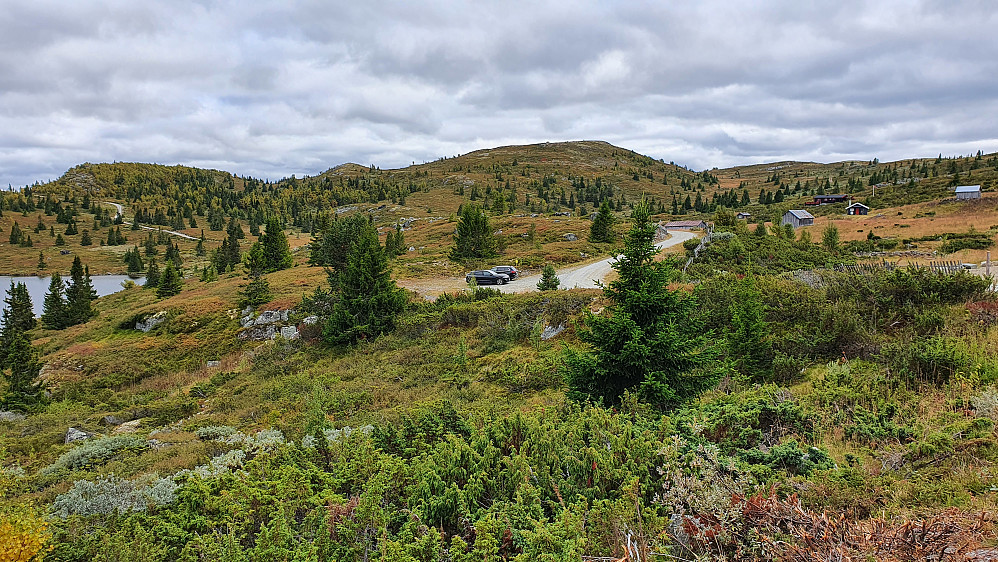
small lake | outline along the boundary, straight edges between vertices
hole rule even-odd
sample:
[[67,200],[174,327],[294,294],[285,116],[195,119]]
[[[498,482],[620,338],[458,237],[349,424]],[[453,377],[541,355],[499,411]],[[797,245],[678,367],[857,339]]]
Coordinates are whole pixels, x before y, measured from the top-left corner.
[[[14,283],[22,283],[26,285],[31,298],[34,312],[36,316],[41,316],[44,297],[50,284],[50,277],[26,276],[0,276],[0,311],[6,308],[6,304],[1,300],[7,297],[7,289]],[[99,296],[109,295],[123,290],[121,283],[126,280],[131,278],[126,275],[97,275],[91,277],[92,283]],[[144,284],[144,277],[132,279],[138,285]],[[64,283],[68,280],[68,276],[63,276]]]

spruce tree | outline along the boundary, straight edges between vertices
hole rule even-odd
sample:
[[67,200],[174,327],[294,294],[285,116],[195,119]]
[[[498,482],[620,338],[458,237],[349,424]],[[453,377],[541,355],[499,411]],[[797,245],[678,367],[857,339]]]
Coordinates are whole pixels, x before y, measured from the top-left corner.
[[498,256],[497,244],[485,211],[480,206],[468,204],[462,208],[456,232],[454,238],[454,246],[450,252],[450,259],[457,261],[469,259],[492,258]]
[[98,296],[92,284],[88,268],[84,268],[78,255],[71,266],[70,281],[66,290],[67,312],[67,325],[74,325],[87,322],[96,314],[92,307],[92,303]]
[[3,373],[7,383],[7,388],[0,402],[0,409],[20,411],[29,411],[44,403],[41,386],[36,380],[41,368],[38,358],[38,353],[33,347],[27,335],[23,332],[15,332],[11,338],[3,366]]
[[256,306],[268,302],[273,298],[268,281],[264,276],[264,271],[267,266],[267,260],[262,245],[259,241],[254,243],[250,250],[244,257],[244,264],[248,272],[249,282],[242,292],[242,298],[239,306]]
[[179,294],[183,288],[183,281],[180,273],[174,265],[172,261],[168,260],[164,269],[159,278],[159,283],[157,289],[157,297],[161,298],[165,298]]
[[3,331],[16,331],[23,332],[34,328],[36,324],[32,302],[26,284],[20,282],[11,284],[4,299],[6,307],[3,313],[3,321],[0,327]]
[[755,382],[765,382],[772,368],[773,354],[772,344],[767,337],[769,330],[765,317],[764,305],[754,277],[750,275],[739,282],[736,298],[732,307],[732,319],[727,338],[729,357],[737,371]]
[[46,269],[47,265],[45,258],[44,253],[40,251],[39,254],[39,258],[37,266],[38,269],[41,270]]
[[12,226],[9,235],[9,243],[12,245],[20,245],[23,240],[23,233],[19,226],[17,222],[15,221]]
[[[81,246],[89,246],[93,244],[92,239],[89,230],[83,230],[81,236],[80,242]],[[109,231],[109,240],[108,245],[112,245],[110,241],[111,234]]]
[[554,267],[550,264],[546,264],[543,269],[541,280],[536,284],[539,291],[553,290],[557,290],[560,284],[560,280],[557,276]]
[[822,232],[822,246],[829,252],[833,254],[837,253],[839,249],[839,232],[836,226],[830,223]]
[[393,329],[398,315],[402,313],[406,300],[406,293],[398,287],[390,275],[387,257],[379,242],[375,228],[369,222],[361,231],[348,256],[346,268],[334,279],[330,279],[330,284],[338,289],[337,298],[332,311],[324,326],[323,337],[331,343],[353,343],[361,339],[374,338]]
[[589,241],[596,243],[608,243],[613,241],[613,226],[616,221],[608,200],[603,200],[590,228]]
[[68,325],[67,306],[64,294],[65,288],[60,274],[56,272],[52,274],[48,291],[45,296],[43,302],[43,312],[41,316],[42,324],[49,329],[60,329],[64,328]]
[[276,218],[271,218],[267,220],[265,232],[260,236],[259,241],[263,249],[267,264],[266,272],[271,272],[290,268],[293,264],[293,257],[290,250],[290,246],[286,237],[282,223]]
[[667,285],[678,276],[672,260],[654,261],[658,250],[652,245],[656,226],[649,221],[647,203],[640,203],[632,212],[632,228],[626,237],[624,254],[612,265],[620,277],[604,288],[604,296],[610,303],[602,315],[587,314],[578,338],[592,350],[569,349],[566,353],[564,370],[572,398],[579,400],[590,399],[617,404],[625,391],[633,391],[644,400],[661,409],[673,407],[714,386],[720,374],[706,367],[713,355],[696,302],[696,296],[680,290],[670,290]]
[[145,275],[145,280],[143,288],[156,289],[158,288],[160,279],[160,272],[157,264],[155,258],[151,258]]

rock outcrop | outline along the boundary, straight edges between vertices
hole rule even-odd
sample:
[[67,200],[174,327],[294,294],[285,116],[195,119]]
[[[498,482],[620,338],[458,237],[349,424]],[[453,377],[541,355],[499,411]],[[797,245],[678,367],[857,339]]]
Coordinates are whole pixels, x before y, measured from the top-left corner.
[[135,329],[146,333],[165,321],[167,317],[167,311],[161,311],[136,322]]

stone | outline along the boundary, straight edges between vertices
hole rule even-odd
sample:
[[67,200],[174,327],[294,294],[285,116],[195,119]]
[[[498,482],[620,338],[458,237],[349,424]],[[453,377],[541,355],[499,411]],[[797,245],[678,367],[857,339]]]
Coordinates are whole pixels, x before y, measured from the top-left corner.
[[241,340],[260,341],[264,341],[272,339],[276,333],[276,329],[274,325],[270,324],[271,325],[253,326],[245,329],[238,334],[238,338]]
[[560,324],[556,326],[545,326],[540,336],[542,340],[549,340],[555,337],[565,331],[566,327],[564,324]]
[[146,333],[148,332],[165,321],[167,317],[167,311],[161,311],[136,322],[135,329]]
[[254,325],[254,319],[252,315],[247,316],[243,316],[240,320],[240,327],[245,328]]
[[408,248],[408,252],[413,252],[417,249],[415,247],[411,246]]
[[307,317],[303,319],[302,323],[309,326],[318,324],[319,319],[317,315],[313,315]]
[[208,360],[206,363],[206,367],[211,368],[221,367],[220,366],[220,361],[216,360]]
[[112,432],[112,434],[128,434],[135,433],[139,428],[141,424],[141,420],[137,419],[129,422],[123,423],[116,427]]
[[85,440],[91,438],[94,434],[81,430],[71,427],[69,427],[66,433],[64,442],[67,444],[77,441]]
[[564,235],[564,238],[568,241],[577,241],[578,237],[573,233],[569,233]]
[[280,334],[282,338],[290,340],[296,339],[299,337],[299,333],[297,327],[293,326],[285,326],[280,328]]
[[271,311],[267,310],[260,313],[253,323],[254,326],[258,326],[276,323],[287,320],[287,311],[283,311],[283,317],[282,315],[282,311]]
[[108,415],[103,417],[101,421],[104,425],[111,426],[116,426],[121,425],[125,421],[113,415]]
[[16,422],[26,419],[26,416],[22,413],[10,411],[0,411],[0,421]]

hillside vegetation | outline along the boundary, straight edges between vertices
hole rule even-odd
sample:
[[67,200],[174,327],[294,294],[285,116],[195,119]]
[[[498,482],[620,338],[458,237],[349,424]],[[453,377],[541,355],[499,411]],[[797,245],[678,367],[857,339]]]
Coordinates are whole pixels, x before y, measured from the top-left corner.
[[[35,364],[40,402],[0,413],[0,554],[50,560],[393,560],[394,561],[655,559],[656,555],[698,560],[924,559],[944,551],[973,560],[998,545],[998,310],[990,281],[966,272],[936,272],[922,267],[835,268],[867,259],[849,244],[890,239],[859,236],[855,223],[824,207],[817,226],[792,232],[737,220],[727,205],[710,206],[733,190],[754,216],[802,198],[823,176],[834,185],[867,178],[855,194],[872,193],[869,175],[894,177],[894,164],[787,165],[773,184],[773,172],[748,167],[697,173],[598,142],[500,147],[394,171],[345,164],[313,178],[288,178],[273,183],[213,171],[135,164],[81,165],[53,183],[3,197],[1,252],[31,271],[66,271],[78,255],[92,271],[127,271],[123,254],[134,247],[145,262],[167,262],[187,274],[175,295],[135,286],[93,302],[97,315],[64,329],[28,326],[5,313],[3,343],[26,335],[21,355],[0,354],[5,401],[25,385],[13,387],[13,374]],[[983,222],[967,235],[958,215],[971,209],[985,217],[994,210],[989,196],[976,203],[943,202],[950,162],[992,190],[995,156],[942,159],[897,166],[899,180],[926,164],[929,176],[890,202],[895,231],[918,231],[909,243],[935,248],[953,242],[992,238]],[[605,289],[504,294],[483,287],[442,294],[434,299],[396,291],[391,278],[435,279],[491,263],[492,259],[539,268],[624,251]],[[659,256],[651,247],[656,222],[671,213],[672,195],[701,195],[700,214],[716,225],[712,240],[684,272],[684,256]],[[495,238],[499,259],[455,257],[455,233],[465,220],[483,221]],[[589,242],[590,214],[602,204],[614,217],[611,242]],[[782,203],[758,204],[759,175],[772,186],[804,178]],[[293,338],[255,338],[264,317],[295,328]],[[16,220],[35,245],[5,244]],[[402,310],[377,323],[365,314],[379,305]],[[138,224],[189,234],[194,240],[131,229]],[[79,245],[85,226],[95,242]]]

